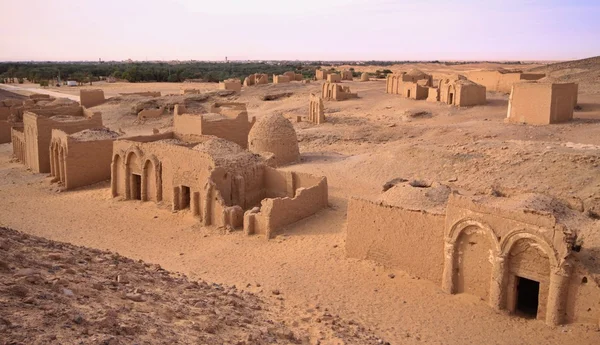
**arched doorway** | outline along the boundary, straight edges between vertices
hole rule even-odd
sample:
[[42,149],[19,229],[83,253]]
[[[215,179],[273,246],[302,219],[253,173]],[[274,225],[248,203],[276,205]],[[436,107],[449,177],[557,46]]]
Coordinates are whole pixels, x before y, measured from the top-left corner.
[[550,280],[551,266],[549,256],[537,240],[530,238],[521,238],[514,242],[507,257],[508,262],[507,301],[507,309],[517,315],[529,318],[541,319],[545,319]]
[[126,168],[126,177],[127,181],[126,185],[127,199],[142,200],[142,173],[140,165],[140,160],[138,156],[135,152],[131,152],[127,155]]
[[495,251],[489,231],[475,225],[471,225],[463,229],[460,233],[456,241],[455,248],[455,265],[456,269],[455,282],[455,291],[458,293],[466,293],[477,296],[485,300],[489,299],[490,285],[490,280],[492,276],[492,259]]

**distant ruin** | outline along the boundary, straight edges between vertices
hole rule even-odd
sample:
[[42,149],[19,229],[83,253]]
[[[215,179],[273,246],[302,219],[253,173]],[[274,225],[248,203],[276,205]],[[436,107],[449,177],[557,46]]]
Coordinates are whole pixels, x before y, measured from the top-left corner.
[[254,74],[247,76],[244,80],[243,86],[248,87],[246,86],[261,85],[268,84],[269,82],[268,75],[266,74],[260,74],[256,73],[258,74]]
[[296,73],[292,71],[288,71],[290,72],[285,72],[283,75],[288,77],[290,81],[300,81],[303,79],[303,75],[299,73]]
[[337,83],[325,82],[322,86],[322,98],[326,100],[332,100],[341,101],[349,99],[358,98],[358,95],[355,93],[351,93],[349,86],[343,86]]
[[574,83],[552,83],[530,82],[519,82],[512,85],[512,89],[509,99],[509,103],[506,121],[513,123],[522,123],[538,125],[552,124],[572,121],[574,108],[577,104],[578,85]]
[[339,74],[332,73],[328,74],[326,79],[328,83],[338,83],[342,81],[341,75]]
[[309,112],[308,121],[316,124],[320,124],[325,122],[324,107],[323,99],[316,95],[311,93],[309,97]]
[[80,101],[81,105],[87,108],[93,107],[104,103],[105,101],[104,91],[100,89],[80,89]]
[[449,187],[440,184],[425,188],[397,185],[385,192],[377,202],[354,198],[349,199],[346,250],[350,257],[374,260],[389,267],[398,268],[436,283],[447,293],[469,293],[487,301],[492,308],[544,320],[549,326],[572,322],[588,322],[597,323],[600,319],[600,309],[595,301],[600,301],[600,287],[592,281],[592,274],[578,256],[574,244],[578,231],[591,231],[593,227],[585,216],[560,204],[549,196],[538,194],[523,194],[510,197],[476,196],[464,196],[451,191]]
[[[74,133],[85,129],[98,128],[102,127],[102,115],[98,112],[93,112],[78,105],[75,107],[67,107],[56,109],[37,109],[25,112],[23,116],[23,127],[14,126],[11,133],[13,148],[13,152],[14,156],[34,172],[37,173],[46,173],[50,172],[50,157],[49,150],[51,139],[53,129],[59,129],[68,134]],[[56,112],[61,115],[55,115]]]
[[341,80],[345,80],[352,81],[353,79],[353,72],[348,70],[343,70],[345,71],[340,72]]
[[273,84],[276,84],[289,83],[291,80],[289,76],[281,75],[273,75]]
[[386,77],[386,93],[403,95],[403,97],[418,100],[425,100],[428,96],[428,89],[433,86],[433,80],[432,76],[416,69],[412,69],[412,70],[398,74],[388,74]]
[[[460,107],[467,106],[483,105],[486,104],[486,88],[469,80],[465,77],[461,75],[458,75],[450,78],[444,78],[439,81],[439,101],[446,104]],[[431,87],[428,92],[431,92]]]
[[319,69],[315,70],[315,79],[318,80],[327,80],[327,77],[330,72],[322,69]]
[[360,81],[362,82],[369,81],[370,81],[370,78],[368,73],[367,72],[363,72],[361,75]]
[[104,128],[99,128],[95,129],[88,129],[70,134],[60,129],[53,129],[50,146],[50,175],[54,177],[53,182],[58,182],[67,190],[89,185],[110,179],[111,174],[110,169],[110,165],[112,158],[113,141],[117,139],[120,135],[117,133]]
[[524,73],[520,71],[513,71],[501,69],[496,70],[485,70],[468,72],[467,75],[469,79],[478,84],[485,86],[488,91],[494,91],[506,93],[510,93],[512,85],[517,82],[527,80],[534,81],[545,77],[545,74],[531,73]]
[[231,90],[237,92],[241,92],[242,85],[240,79],[235,78],[231,78],[218,83],[220,84],[218,88],[221,90]]
[[199,135],[211,135],[231,141],[239,145],[243,148],[246,148],[248,143],[248,135],[255,121],[254,117],[250,123],[248,117],[245,103],[216,103],[212,105],[209,113],[188,113],[183,105],[180,104],[175,106],[173,118],[174,118],[173,126],[178,135],[184,138],[188,135],[192,137]]

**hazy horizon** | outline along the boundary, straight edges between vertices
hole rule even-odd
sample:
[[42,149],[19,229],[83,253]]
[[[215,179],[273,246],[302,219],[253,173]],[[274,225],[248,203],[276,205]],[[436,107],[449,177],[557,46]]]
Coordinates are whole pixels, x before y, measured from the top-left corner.
[[486,1],[465,0],[455,4],[440,0],[424,0],[416,4],[385,0],[308,0],[293,4],[272,0],[225,0],[218,2],[183,0],[143,0],[87,2],[71,0],[5,0],[0,3],[0,12],[5,14],[0,32],[0,61],[121,61],[129,59],[140,61],[200,60],[207,61],[239,60],[382,61],[553,61],[579,59],[600,55],[600,4],[593,0],[564,2],[556,0],[504,1]]

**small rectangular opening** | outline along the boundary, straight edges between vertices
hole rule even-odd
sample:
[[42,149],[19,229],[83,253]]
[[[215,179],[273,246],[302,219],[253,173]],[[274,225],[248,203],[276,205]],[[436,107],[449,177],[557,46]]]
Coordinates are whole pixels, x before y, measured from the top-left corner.
[[410,98],[411,92],[411,90],[407,90],[407,98]]
[[448,99],[448,104],[452,105],[453,103],[453,93],[450,93]]
[[180,209],[189,209],[190,207],[190,197],[191,199],[190,191],[190,187],[186,186],[181,186],[181,195],[180,193],[181,200],[180,205]]
[[517,302],[516,309],[517,313],[527,318],[536,318],[537,316],[539,301],[539,287],[540,283],[526,278],[521,277],[517,277]]
[[136,174],[132,174],[131,189],[131,198],[135,200],[141,200],[141,175]]

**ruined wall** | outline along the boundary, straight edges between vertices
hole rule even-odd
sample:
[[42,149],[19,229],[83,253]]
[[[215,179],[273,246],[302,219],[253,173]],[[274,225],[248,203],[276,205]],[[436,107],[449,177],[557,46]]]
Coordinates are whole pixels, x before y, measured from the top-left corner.
[[567,293],[566,322],[574,322],[594,324],[600,322],[600,287],[590,272],[585,270],[581,266],[576,265],[572,274]]
[[68,134],[61,130],[54,129],[52,132],[52,143],[50,147],[51,165],[51,174],[59,179],[67,190],[89,185],[110,179],[111,175],[111,166],[113,146],[114,139],[110,139],[81,141],[71,138]]
[[103,90],[98,89],[90,90],[80,89],[80,102],[82,106],[87,108],[99,105],[105,102],[105,98]]
[[426,100],[430,102],[436,102],[440,101],[440,88],[430,87],[428,91],[428,96]]
[[410,274],[424,278],[439,284],[441,280],[444,261],[443,257],[444,247],[443,241],[444,215],[425,212],[408,210],[398,207],[379,204],[374,202],[356,198],[350,198],[348,206],[346,252],[349,257],[372,260],[389,267],[400,269]]
[[506,93],[510,93],[512,85],[517,82],[524,80],[538,80],[546,76],[543,74],[514,72],[502,73],[499,71],[473,71],[468,73],[468,79],[478,84],[485,86],[487,91],[494,91]]
[[326,79],[328,83],[338,83],[342,81],[341,75],[333,73],[327,75]]
[[318,70],[315,70],[315,79],[318,80],[327,80],[327,77],[329,73],[328,71],[320,69],[316,69]]
[[325,123],[324,106],[322,98],[318,96],[311,93],[309,97],[309,112],[308,121],[317,124]]
[[290,80],[289,76],[281,75],[273,75],[273,84],[289,83],[291,79]]
[[24,127],[27,161],[27,165],[33,172],[40,173],[46,173],[50,172],[50,163],[49,146],[51,141],[52,129],[60,129],[69,134],[77,132],[86,129],[102,127],[102,117],[100,113],[96,113],[83,109],[84,116],[66,117],[54,117],[50,118],[29,112],[25,113],[24,118]]
[[[273,178],[274,172],[285,176],[286,186],[291,186],[295,193],[290,197],[285,197],[269,198],[262,200],[259,212],[247,211],[244,215],[244,230],[246,234],[261,234],[268,238],[274,237],[282,227],[296,222],[312,215],[324,208],[328,207],[328,196],[327,179],[323,177],[316,178],[308,174],[272,170],[270,173],[264,174],[266,179]],[[274,184],[267,180],[264,184],[268,186]],[[267,170],[273,169],[266,167]]]
[[353,75],[352,71],[343,71],[339,74],[341,74],[341,80],[347,80],[352,81],[353,79]]
[[139,92],[121,93],[118,94],[124,96],[135,95],[149,97],[159,97],[161,96],[161,92],[155,91],[143,91]]
[[235,78],[231,79],[230,79],[220,82],[219,83],[219,89],[222,90],[230,90],[238,92],[241,92],[241,89],[242,85],[240,80]]
[[11,139],[13,151],[13,156],[19,161],[27,166],[27,149],[25,143],[24,128],[22,124],[15,126],[11,128]]
[[339,84],[335,83],[325,82],[322,86],[322,98],[327,100],[331,100],[342,101],[347,99],[358,98],[357,94],[351,92],[349,86],[343,86]]
[[466,85],[461,85],[458,94],[457,101],[456,105],[460,107],[465,106],[469,106],[482,105],[486,103],[486,88],[482,86],[473,84],[464,84]]
[[164,107],[161,107],[157,109],[144,109],[140,111],[137,115],[137,119],[140,120],[145,120],[151,118],[159,118],[164,112]]
[[198,114],[186,114],[181,112],[185,110],[182,106],[176,105],[174,111],[174,129],[176,133],[183,136],[206,135],[212,135],[234,142],[244,148],[248,148],[248,135],[255,121],[254,117],[250,123],[248,120],[248,112],[243,109],[237,109],[222,107],[213,107],[212,111],[218,111],[222,116],[218,118],[209,118],[209,116]]

